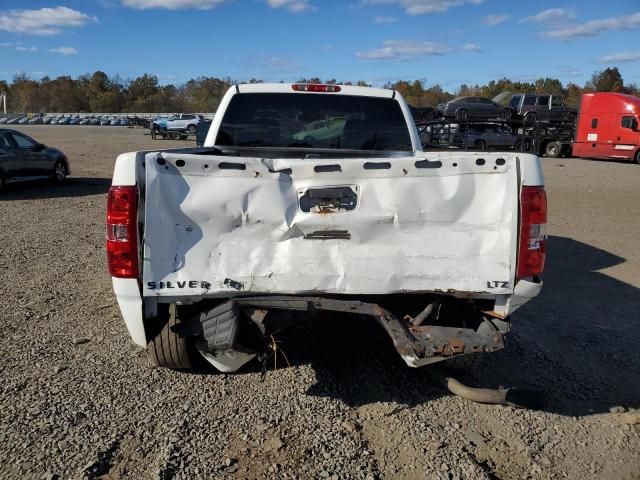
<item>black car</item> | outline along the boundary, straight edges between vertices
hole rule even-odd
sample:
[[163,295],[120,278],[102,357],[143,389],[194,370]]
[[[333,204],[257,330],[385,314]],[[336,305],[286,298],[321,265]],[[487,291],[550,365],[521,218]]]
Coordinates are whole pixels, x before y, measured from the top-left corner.
[[438,110],[443,117],[448,118],[453,118],[459,121],[465,121],[469,119],[495,119],[500,118],[504,120],[510,120],[513,114],[513,110],[484,97],[479,97],[472,96],[468,97],[462,97],[455,99],[443,104],[438,104]]
[[0,193],[7,183],[45,178],[49,178],[58,183],[62,183],[70,173],[69,161],[65,154],[57,149],[48,147],[20,132],[9,129],[0,129]]

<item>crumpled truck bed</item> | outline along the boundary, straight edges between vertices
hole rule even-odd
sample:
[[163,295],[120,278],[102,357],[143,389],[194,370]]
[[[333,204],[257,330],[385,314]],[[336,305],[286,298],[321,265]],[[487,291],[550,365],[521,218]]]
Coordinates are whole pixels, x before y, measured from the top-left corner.
[[251,294],[384,294],[410,292],[441,292],[479,297],[513,292],[517,246],[519,183],[516,153],[443,153],[391,158],[301,159],[268,159],[158,152],[146,154],[145,165],[143,256],[143,295],[162,297],[199,296],[226,297]]

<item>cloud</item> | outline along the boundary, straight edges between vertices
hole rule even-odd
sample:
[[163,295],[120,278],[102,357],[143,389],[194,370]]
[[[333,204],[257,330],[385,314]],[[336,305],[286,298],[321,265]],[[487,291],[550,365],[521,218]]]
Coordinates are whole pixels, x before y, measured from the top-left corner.
[[396,17],[386,16],[377,16],[373,19],[373,23],[378,24],[387,24],[396,22],[398,20]]
[[249,66],[253,69],[260,70],[264,72],[275,73],[283,73],[301,70],[302,66],[289,57],[277,56],[249,56],[244,66]]
[[122,6],[138,9],[156,9],[161,8],[170,10],[189,9],[207,10],[215,8],[230,0],[122,0]]
[[414,15],[441,13],[448,11],[450,8],[460,6],[467,4],[473,4],[478,5],[484,2],[484,0],[362,0],[362,5],[394,5],[403,8],[407,14]]
[[559,23],[574,19],[576,18],[575,13],[570,10],[566,9],[558,8],[551,8],[543,11],[535,15],[529,16],[524,18],[520,20],[520,23],[526,22],[545,23],[551,22],[554,23]]
[[625,52],[609,55],[604,57],[600,59],[600,63],[619,63],[640,62],[640,51],[636,52]]
[[406,60],[419,57],[428,56],[443,55],[448,52],[448,47],[427,41],[422,42],[401,40],[387,40],[382,43],[382,48],[374,49],[362,52],[357,52],[356,56],[362,59],[385,60]]
[[560,74],[560,76],[565,77],[573,77],[573,78],[582,76],[583,72],[579,69],[574,66],[569,66],[567,65],[558,67]]
[[18,46],[14,49],[17,51],[22,52],[37,52],[38,50],[38,48],[34,46],[32,47],[28,47]]
[[316,10],[316,7],[311,4],[309,0],[266,0],[269,7],[276,9],[277,8],[283,8],[288,10],[294,13],[303,13],[303,12]]
[[626,30],[631,30],[640,28],[640,12],[629,15],[589,21],[581,24],[576,25],[556,26],[542,34],[549,38],[561,40],[566,40],[583,37],[593,37],[605,31]]
[[506,14],[491,14],[493,15],[488,15],[482,18],[481,22],[485,25],[490,26],[492,26],[497,25],[506,21],[510,19],[510,15]]
[[462,49],[469,52],[480,52],[482,51],[482,47],[474,43],[470,43],[463,46]]
[[70,47],[58,47],[60,48],[50,49],[49,51],[54,53],[58,53],[63,55],[66,56],[76,55],[78,51],[74,48]]
[[59,6],[52,8],[43,8],[35,10],[11,10],[0,12],[0,31],[5,31],[13,33],[20,33],[32,35],[41,35],[45,36],[59,34],[63,29],[73,27],[80,27],[92,22],[97,22],[97,18],[66,7]]

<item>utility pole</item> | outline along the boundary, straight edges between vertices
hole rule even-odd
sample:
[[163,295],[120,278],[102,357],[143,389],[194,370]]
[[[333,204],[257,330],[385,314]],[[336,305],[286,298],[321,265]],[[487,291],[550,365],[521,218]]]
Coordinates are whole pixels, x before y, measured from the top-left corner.
[[0,95],[0,100],[2,101],[3,107],[3,113],[6,114],[6,94],[5,92],[1,92]]

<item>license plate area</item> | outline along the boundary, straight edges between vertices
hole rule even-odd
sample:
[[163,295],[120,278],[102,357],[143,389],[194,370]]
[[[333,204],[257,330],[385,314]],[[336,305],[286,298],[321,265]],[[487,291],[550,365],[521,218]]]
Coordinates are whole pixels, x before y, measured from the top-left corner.
[[309,188],[298,192],[300,210],[305,213],[314,213],[325,214],[347,212],[356,209],[358,202],[358,186],[332,186],[330,187],[319,187]]

